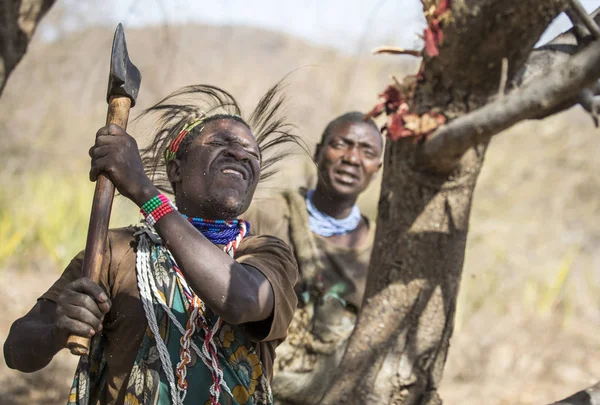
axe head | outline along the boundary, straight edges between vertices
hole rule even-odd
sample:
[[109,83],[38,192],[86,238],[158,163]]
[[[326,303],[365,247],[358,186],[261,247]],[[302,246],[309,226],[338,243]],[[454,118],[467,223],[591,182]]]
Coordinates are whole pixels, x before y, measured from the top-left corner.
[[135,105],[138,94],[141,81],[141,74],[137,67],[130,61],[126,45],[125,37],[122,24],[119,23],[116,29],[113,41],[107,95],[107,101],[114,96],[124,96],[131,99],[131,108]]

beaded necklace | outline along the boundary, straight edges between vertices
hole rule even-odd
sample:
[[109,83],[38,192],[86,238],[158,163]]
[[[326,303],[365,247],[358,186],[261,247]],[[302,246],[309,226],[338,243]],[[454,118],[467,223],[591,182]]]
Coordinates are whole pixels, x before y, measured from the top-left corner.
[[312,201],[315,190],[309,190],[306,195],[305,201],[309,219],[309,227],[311,231],[324,237],[328,237],[336,235],[342,235],[350,233],[358,227],[362,217],[359,207],[355,203],[348,217],[339,219],[330,216],[319,211],[315,206]]
[[[204,304],[187,283],[173,256],[168,252],[172,264],[185,297],[189,304],[189,316],[185,329],[180,325],[162,297],[154,291],[152,280],[148,280],[152,274],[145,274],[140,278],[147,281],[139,285],[143,298],[155,298],[182,334],[180,341],[181,346],[180,359],[176,367],[177,387],[178,395],[172,395],[174,402],[182,404],[185,398],[188,384],[186,379],[187,371],[187,365],[192,361],[190,347],[198,354],[211,373],[213,381],[210,391],[211,405],[219,405],[219,399],[221,386],[230,394],[229,389],[223,378],[223,374],[218,361],[217,349],[213,338],[222,324],[222,319],[218,316],[212,328],[210,327],[204,315],[205,311]],[[250,226],[245,220],[208,220],[200,218],[191,218],[181,214],[199,231],[214,244],[225,245],[223,250],[233,258],[241,241],[248,233]],[[148,263],[140,263],[150,260],[149,249],[146,239],[142,251],[138,253],[141,272],[147,273],[151,271]],[[205,335],[201,349],[196,346],[192,338],[198,326],[204,331]],[[150,325],[157,325],[156,315],[149,305],[145,305],[144,308]],[[166,375],[170,374],[166,371],[172,367],[170,361],[160,356]],[[160,352],[164,343],[158,334],[154,333]],[[175,382],[169,381],[172,388]]]
[[208,239],[214,244],[228,245],[240,236],[244,228],[244,236],[250,231],[250,225],[246,221],[237,219],[231,220],[212,220],[200,218],[189,217],[182,214],[188,221]]

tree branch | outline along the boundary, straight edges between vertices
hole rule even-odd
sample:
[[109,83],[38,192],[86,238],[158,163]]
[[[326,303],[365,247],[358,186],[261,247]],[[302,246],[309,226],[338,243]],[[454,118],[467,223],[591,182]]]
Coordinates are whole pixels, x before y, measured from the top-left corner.
[[600,39],[592,43],[568,60],[562,63],[543,77],[539,77],[503,97],[492,102],[439,128],[422,147],[423,162],[440,172],[450,172],[462,154],[472,146],[487,141],[492,136],[523,120],[539,117],[564,102],[575,97],[585,88],[593,84],[600,76],[598,68],[600,61]]
[[0,0],[0,95],[8,77],[24,55],[31,39],[40,20],[47,12],[56,0]]
[[570,8],[565,11],[565,13],[573,25],[573,29],[574,33],[577,38],[581,38],[589,34],[578,15],[573,11],[574,10]]
[[553,403],[552,405],[600,405],[600,381],[594,385],[584,390],[580,391],[573,395],[558,402]]
[[506,90],[506,86],[508,77],[508,62],[507,58],[503,58],[502,61],[501,74],[501,78],[498,93],[498,97],[500,98],[504,96]]
[[[529,81],[534,77],[544,75],[549,69],[563,62],[583,48],[594,40],[593,36],[588,32],[585,26],[581,24],[581,18],[575,13],[573,9],[569,8],[566,12],[573,22],[574,26],[556,37],[547,43],[533,50],[528,57],[527,62],[513,79],[512,86],[517,87]],[[589,17],[593,19],[596,24],[600,24],[600,7],[591,13]]]
[[[518,87],[536,77],[544,75],[547,71],[563,62],[593,41],[595,39],[581,21],[580,14],[572,8],[567,8],[566,13],[574,24],[572,28],[558,36],[548,43],[534,50],[530,55],[524,67],[514,79],[513,86]],[[600,81],[592,87],[584,89],[578,96],[560,105],[556,106],[554,110],[547,111],[544,115],[533,118],[541,119],[567,109],[576,104],[580,104],[591,116],[598,127],[600,100],[595,96],[600,95]],[[600,24],[600,7],[589,15],[596,25]]]
[[[581,22],[589,31],[594,38],[595,39],[600,39],[600,29],[592,17],[588,15],[586,11],[579,1],[580,0],[570,0],[569,3],[570,10],[574,13]],[[576,23],[572,21],[574,25]]]
[[372,49],[372,54],[376,55],[379,54],[389,54],[404,55],[408,55],[418,57],[422,57],[422,51],[402,48],[393,46],[380,46]]

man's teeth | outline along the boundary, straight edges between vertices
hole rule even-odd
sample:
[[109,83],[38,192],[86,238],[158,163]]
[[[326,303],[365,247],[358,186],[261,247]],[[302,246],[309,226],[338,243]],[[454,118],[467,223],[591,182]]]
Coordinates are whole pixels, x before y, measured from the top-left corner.
[[242,173],[236,170],[230,169],[225,169],[221,172],[226,173],[233,174],[237,175],[241,177],[243,177]]

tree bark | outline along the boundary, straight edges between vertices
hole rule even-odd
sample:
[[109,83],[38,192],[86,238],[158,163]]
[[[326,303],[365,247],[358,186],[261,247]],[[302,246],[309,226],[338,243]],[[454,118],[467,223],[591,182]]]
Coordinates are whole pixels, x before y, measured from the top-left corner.
[[[405,138],[387,143],[375,242],[362,310],[334,382],[322,404],[442,404],[437,393],[453,329],[457,297],[462,271],[472,196],[490,137],[474,140],[466,152],[453,157],[451,169],[423,163],[423,149],[428,142]],[[412,95],[406,100],[410,112],[420,115],[432,112],[442,114],[451,121],[485,105],[498,95],[498,87],[501,80],[503,57],[508,61],[507,77],[510,83],[519,78],[536,42],[549,24],[567,5],[567,0],[454,0],[448,12],[438,19],[443,32],[438,56],[430,57],[425,54],[420,73],[411,90],[409,81],[403,81],[404,93]],[[426,12],[437,7],[443,2],[423,1]],[[436,159],[434,154],[424,158]]]
[[26,52],[29,43],[41,18],[48,12],[55,0],[0,0],[0,96],[10,74],[19,62]]
[[324,404],[397,404],[431,404],[440,403],[436,390],[441,378],[453,325],[456,302],[462,269],[472,194],[483,159],[486,145],[482,145],[467,152],[461,160],[461,168],[450,178],[414,170],[416,148],[408,138],[387,145],[378,219],[378,225],[365,300],[353,335],[339,370],[341,375],[326,399]]

